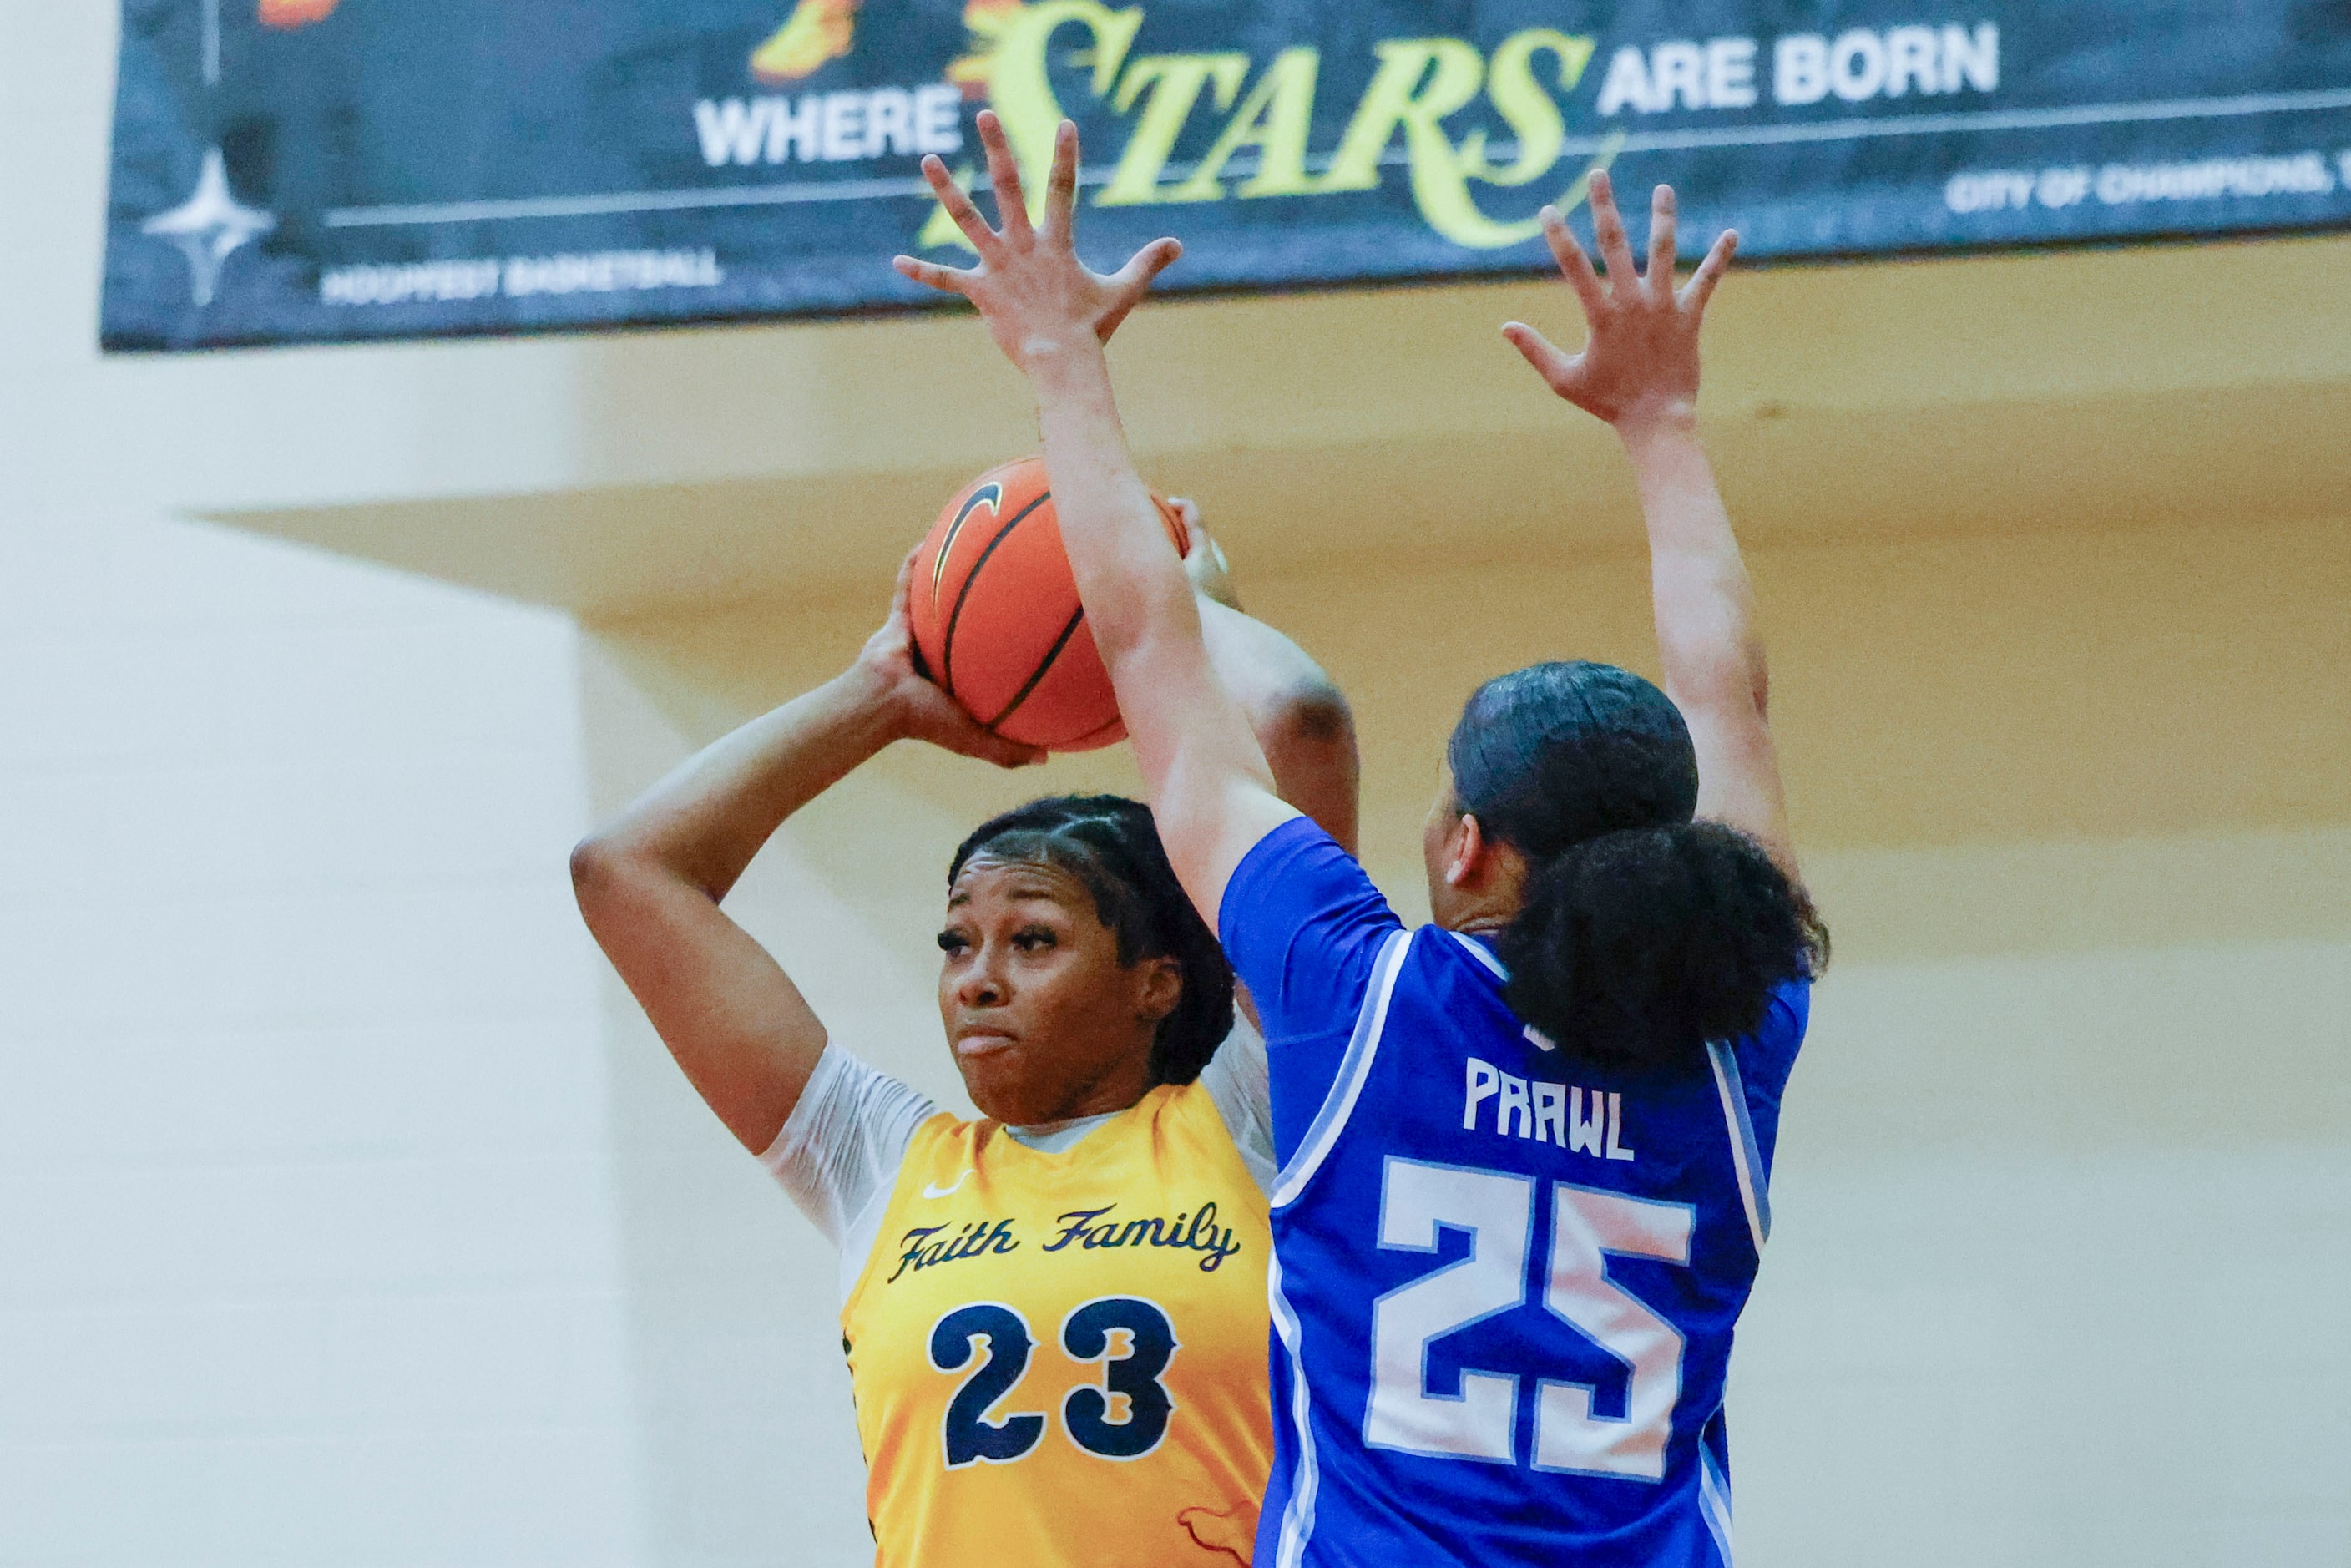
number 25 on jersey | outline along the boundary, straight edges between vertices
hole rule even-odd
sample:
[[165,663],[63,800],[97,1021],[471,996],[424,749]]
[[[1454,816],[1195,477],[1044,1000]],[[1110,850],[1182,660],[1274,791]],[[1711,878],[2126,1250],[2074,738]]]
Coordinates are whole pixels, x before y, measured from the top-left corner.
[[1537,1377],[1532,1468],[1541,1470],[1605,1475],[1653,1482],[1663,1479],[1673,1410],[1681,1390],[1683,1336],[1668,1322],[1607,1277],[1610,1254],[1687,1265],[1695,1209],[1560,1182],[1551,1184],[1553,1219],[1550,1257],[1530,1268],[1538,1181],[1521,1175],[1430,1164],[1392,1156],[1384,1164],[1377,1245],[1384,1249],[1435,1253],[1442,1227],[1470,1233],[1469,1256],[1407,1282],[1379,1298],[1374,1307],[1372,1385],[1364,1434],[1368,1445],[1437,1458],[1513,1463],[1520,1375],[1463,1369],[1458,1396],[1431,1395],[1426,1383],[1429,1349],[1435,1341],[1524,1303],[1531,1296],[1630,1368],[1625,1414],[1620,1419],[1594,1415],[1593,1385]]

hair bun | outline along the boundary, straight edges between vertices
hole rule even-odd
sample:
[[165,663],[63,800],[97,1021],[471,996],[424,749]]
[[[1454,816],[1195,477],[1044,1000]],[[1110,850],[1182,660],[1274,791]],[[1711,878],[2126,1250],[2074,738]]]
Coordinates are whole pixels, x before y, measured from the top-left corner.
[[1523,1020],[1578,1056],[1620,1066],[1694,1066],[1707,1041],[1745,1036],[1759,1027],[1776,987],[1817,973],[1826,960],[1827,936],[1808,899],[1755,841],[1722,824],[1702,821],[1609,832],[1573,846],[1538,867],[1530,880],[1522,910],[1497,944],[1510,974],[1504,998]]

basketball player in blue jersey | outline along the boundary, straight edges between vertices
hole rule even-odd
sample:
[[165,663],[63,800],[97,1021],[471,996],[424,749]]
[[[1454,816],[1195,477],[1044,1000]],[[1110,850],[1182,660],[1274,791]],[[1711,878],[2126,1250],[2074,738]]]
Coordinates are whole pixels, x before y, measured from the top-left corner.
[[1538,664],[1479,686],[1454,730],[1423,842],[1434,924],[1408,932],[1351,857],[1278,796],[1247,724],[1209,669],[1189,588],[1126,450],[1099,340],[1180,249],[1161,240],[1107,278],[1086,271],[1071,249],[1076,131],[1061,127],[1042,225],[1032,230],[999,126],[979,117],[1003,227],[992,230],[933,159],[928,178],[981,257],[964,272],[900,258],[909,277],[967,295],[1035,390],[1065,542],[1174,865],[1256,998],[1269,1040],[1278,1175],[1273,1191],[1276,1455],[1256,1561],[1269,1566],[1454,1563],[1624,1568],[1729,1563],[1730,1511],[1722,1392],[1733,1333],[1769,1230],[1767,1182],[1780,1103],[1826,940],[1795,875],[1746,574],[1696,428],[1699,323],[1736,243],[1727,233],[1677,291],[1673,193],[1656,192],[1646,276],[1637,268],[1604,176],[1590,191],[1604,283],[1555,211],[1543,215],[1552,247],[1587,318],[1588,342],[1571,356],[1514,322],[1504,332],[1560,396],[1614,426],[1633,463],[1648,530],[1665,692],[1624,670],[1588,663]]

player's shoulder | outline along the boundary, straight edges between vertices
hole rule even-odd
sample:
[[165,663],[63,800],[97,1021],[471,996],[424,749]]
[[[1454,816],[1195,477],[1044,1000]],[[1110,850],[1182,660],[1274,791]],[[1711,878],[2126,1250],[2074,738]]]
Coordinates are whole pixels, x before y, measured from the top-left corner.
[[928,1169],[944,1165],[966,1166],[992,1134],[1001,1135],[1000,1124],[983,1119],[959,1117],[944,1109],[935,1109],[911,1128],[901,1169],[902,1175],[919,1166]]
[[1779,1086],[1786,1082],[1809,1032],[1812,983],[1808,978],[1786,982],[1774,989],[1754,1030],[1732,1043],[1732,1053],[1751,1090],[1762,1090],[1776,1097]]
[[1773,990],[1758,1027],[1742,1045],[1771,1053],[1793,1053],[1808,1033],[1813,985],[1809,977],[1785,982]]
[[1435,989],[1451,1001],[1481,1005],[1489,1000],[1498,1004],[1510,975],[1490,942],[1483,936],[1430,924],[1394,932],[1379,960],[1379,968],[1394,972],[1395,987],[1417,990]]
[[1499,984],[1508,980],[1508,971],[1491,944],[1481,936],[1430,924],[1413,928],[1410,935],[1416,955],[1424,951],[1432,961],[1485,977]]
[[1301,814],[1287,820],[1262,836],[1243,858],[1226,885],[1219,923],[1228,929],[1280,928],[1299,921],[1341,914],[1400,925],[1358,861],[1311,819]]
[[1168,1146],[1177,1152],[1205,1145],[1220,1152],[1236,1143],[1233,1123],[1237,1110],[1245,1113],[1247,1106],[1238,1104],[1233,1087],[1205,1071],[1199,1077],[1182,1084],[1157,1084],[1135,1106],[1129,1134]]

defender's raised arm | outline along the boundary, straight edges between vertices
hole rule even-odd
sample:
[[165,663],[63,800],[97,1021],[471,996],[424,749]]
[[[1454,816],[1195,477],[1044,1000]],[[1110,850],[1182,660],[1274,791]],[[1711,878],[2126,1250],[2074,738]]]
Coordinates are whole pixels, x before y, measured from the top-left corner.
[[1079,150],[1074,124],[1059,129],[1042,227],[1029,225],[1018,171],[997,116],[986,110],[977,117],[1002,226],[991,227],[935,156],[923,164],[930,184],[980,256],[977,267],[957,270],[901,256],[895,265],[908,277],[972,300],[999,347],[1028,377],[1038,400],[1044,446],[1065,547],[1097,645],[1111,675],[1168,855],[1202,915],[1214,927],[1227,879],[1260,836],[1300,813],[1279,798],[1257,736],[1212,669],[1194,592],[1134,465],[1118,415],[1102,344],[1181,249],[1172,238],[1153,242],[1111,276],[1094,275],[1076,257],[1071,236]]
[[1780,772],[1768,719],[1768,677],[1747,573],[1697,426],[1700,333],[1707,306],[1736,248],[1736,234],[1723,233],[1685,285],[1675,288],[1677,207],[1670,186],[1655,190],[1646,276],[1638,269],[1606,176],[1599,173],[1590,184],[1594,231],[1607,271],[1604,282],[1557,210],[1544,209],[1544,229],[1554,256],[1583,308],[1588,338],[1581,352],[1567,354],[1528,325],[1509,322],[1502,330],[1557,394],[1614,428],[1634,466],[1650,541],[1656,625],[1666,689],[1688,725],[1700,766],[1699,814],[1729,824],[1759,840],[1791,876],[1796,872]]

